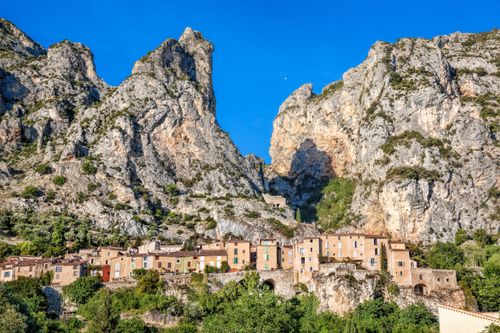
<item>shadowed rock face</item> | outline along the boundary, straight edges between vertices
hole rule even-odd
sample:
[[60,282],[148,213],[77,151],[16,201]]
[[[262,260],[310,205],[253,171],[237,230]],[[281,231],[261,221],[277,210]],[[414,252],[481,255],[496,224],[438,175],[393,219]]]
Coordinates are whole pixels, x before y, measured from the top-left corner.
[[[0,20],[0,184],[4,190],[0,198],[1,207],[31,208],[37,211],[66,210],[77,215],[90,218],[102,227],[120,226],[122,230],[134,233],[144,233],[157,218],[147,212],[179,210],[185,213],[195,213],[190,209],[189,194],[206,194],[217,197],[230,196],[244,196],[257,205],[261,205],[258,198],[262,189],[262,181],[257,172],[262,161],[254,157],[243,158],[227,134],[220,129],[215,117],[215,100],[212,83],[212,44],[204,39],[200,33],[187,28],[179,40],[169,39],[135,63],[132,74],[117,87],[110,87],[100,79],[95,70],[92,52],[82,44],[63,41],[45,50],[8,21]],[[20,193],[26,185],[38,186],[43,192],[56,191],[56,200],[32,199],[27,200],[9,195],[14,191]],[[36,165],[46,163],[51,166],[52,174],[40,175],[35,172]],[[51,182],[54,174],[66,176],[67,184],[57,187]],[[176,184],[176,197],[165,193],[164,187],[169,184]],[[217,215],[208,204],[211,216]],[[15,178],[13,170],[23,174]],[[186,238],[194,231],[185,231]],[[84,165],[91,166],[84,171]],[[170,228],[175,234],[176,228]]]
[[[340,176],[354,179],[358,184],[351,209],[353,213],[361,217],[361,222],[353,227],[372,232],[388,231],[395,236],[414,241],[450,240],[459,227],[468,231],[482,227],[495,233],[500,227],[497,197],[499,182],[498,157],[498,114],[500,107],[500,32],[495,31],[478,34],[456,33],[431,39],[402,39],[394,44],[378,42],[371,48],[365,62],[343,74],[343,79],[325,87],[321,95],[315,95],[310,84],[301,86],[282,104],[275,120],[270,150],[272,162],[268,175],[274,175],[271,186],[274,191],[285,194],[296,208],[308,200],[299,190],[311,177],[304,177],[294,170],[309,170],[315,178]],[[321,154],[304,153],[304,145],[312,147]]]

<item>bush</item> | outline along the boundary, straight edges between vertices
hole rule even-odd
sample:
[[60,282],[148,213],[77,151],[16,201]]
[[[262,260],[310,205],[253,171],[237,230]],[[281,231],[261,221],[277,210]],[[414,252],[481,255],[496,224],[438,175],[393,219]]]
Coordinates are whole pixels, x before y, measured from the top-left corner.
[[399,179],[412,179],[418,181],[421,179],[424,179],[430,181],[437,181],[441,178],[441,174],[435,170],[428,170],[420,166],[399,166],[401,167],[396,167],[389,169],[386,173],[386,179],[390,180]]
[[175,185],[177,184],[168,184],[164,186],[163,191],[166,194],[170,196],[175,196],[179,194],[179,191],[177,186]]
[[51,168],[50,164],[46,163],[44,163],[36,166],[35,170],[38,174],[42,175],[49,174],[52,172],[52,168]]
[[258,212],[254,211],[249,211],[247,210],[244,214],[245,217],[254,219],[256,218],[258,218],[262,215]]
[[61,175],[58,175],[53,177],[53,183],[58,186],[62,186],[66,183],[67,179],[66,177]]
[[28,185],[23,190],[20,196],[26,199],[34,198],[38,197],[42,195],[42,191],[37,187],[36,186]]
[[79,278],[75,281],[68,285],[63,287],[63,293],[70,301],[80,305],[84,304],[103,286],[101,282],[101,278],[98,276],[94,276],[88,277],[84,276]]
[[93,163],[93,162],[89,160],[84,160],[81,166],[81,168],[82,172],[87,175],[92,175],[96,173],[98,169],[97,168]]
[[279,232],[285,236],[289,238],[293,237],[295,233],[295,230],[282,223],[282,222],[275,218],[270,217],[266,220],[268,223],[272,225],[273,229]]

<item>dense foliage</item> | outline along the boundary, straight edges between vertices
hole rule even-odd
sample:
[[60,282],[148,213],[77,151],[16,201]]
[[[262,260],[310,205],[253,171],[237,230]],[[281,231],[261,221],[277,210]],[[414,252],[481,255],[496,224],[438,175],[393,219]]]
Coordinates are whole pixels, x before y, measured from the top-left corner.
[[5,257],[11,255],[27,255],[62,256],[68,251],[76,251],[81,248],[89,248],[100,245],[125,245],[129,241],[129,237],[119,230],[113,230],[109,233],[99,230],[88,220],[81,220],[72,215],[56,212],[38,214],[28,210],[15,212],[8,210],[0,210],[0,235],[3,236],[23,239],[24,241],[15,245],[0,242],[0,260]]
[[329,183],[321,190],[322,197],[316,208],[316,215],[319,223],[324,230],[335,229],[350,224],[351,218],[349,211],[355,189],[355,183],[351,180],[344,178],[338,177],[329,181]]
[[460,229],[455,236],[455,241],[446,243],[438,242],[428,249],[413,245],[410,246],[410,252],[413,258],[419,262],[419,265],[427,266],[438,269],[456,269],[459,282],[466,296],[467,305],[471,310],[490,311],[499,311],[500,307],[500,246],[496,245],[498,235],[493,237],[483,230],[477,230],[471,235]]

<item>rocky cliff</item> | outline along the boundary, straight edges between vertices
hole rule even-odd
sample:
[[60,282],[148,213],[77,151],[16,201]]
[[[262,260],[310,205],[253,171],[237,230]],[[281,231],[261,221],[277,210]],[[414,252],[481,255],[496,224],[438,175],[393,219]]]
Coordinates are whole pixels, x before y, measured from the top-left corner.
[[[258,171],[262,161],[254,156],[242,157],[227,134],[218,125],[215,114],[216,105],[212,83],[212,44],[204,39],[200,33],[188,28],[178,40],[169,39],[135,63],[131,75],[116,87],[109,86],[97,75],[91,51],[82,44],[65,41],[50,46],[47,50],[32,40],[11,23],[0,19],[0,165],[1,207],[37,211],[66,211],[91,220],[104,229],[117,228],[133,234],[142,234],[153,231],[168,236],[187,238],[196,232],[215,237],[215,231],[221,236],[229,232],[251,237],[254,231],[282,236],[275,225],[266,224],[255,217],[273,218],[284,224],[293,224],[290,211],[266,205],[260,195],[263,183]],[[223,219],[227,222],[215,229],[214,218]],[[237,203],[245,198],[243,207]]]
[[378,42],[371,48],[365,61],[358,66],[347,71],[340,80],[327,85],[320,94],[314,94],[310,83],[300,87],[282,104],[275,120],[270,151],[272,164],[267,172],[272,190],[285,194],[295,208],[313,204],[314,192],[326,180],[336,177],[349,178],[357,185],[350,208],[352,219],[350,227],[371,232],[388,232],[394,236],[407,240],[428,242],[451,239],[459,227],[468,231],[482,227],[494,233],[500,228],[498,205],[499,187],[499,149],[498,142],[500,98],[500,31],[494,31],[477,34],[456,33],[427,40],[419,38],[403,38],[393,44]]

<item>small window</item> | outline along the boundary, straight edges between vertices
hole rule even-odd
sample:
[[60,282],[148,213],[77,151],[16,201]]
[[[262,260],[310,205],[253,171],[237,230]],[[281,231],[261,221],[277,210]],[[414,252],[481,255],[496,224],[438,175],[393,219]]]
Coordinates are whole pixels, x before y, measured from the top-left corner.
[[234,248],[234,252],[233,250],[234,255],[238,255],[238,249],[236,248]]
[[172,263],[170,262],[167,263],[167,268],[169,268],[170,269],[172,265]]
[[374,254],[376,255],[380,255],[379,254],[378,248],[375,248],[374,250]]
[[404,266],[404,262],[402,261],[398,261],[398,265],[399,267],[403,267]]
[[56,280],[59,280],[60,278],[60,274],[56,274],[55,277]]
[[236,256],[233,260],[233,264],[238,264],[238,259]]
[[419,278],[420,281],[421,279],[422,281],[423,277],[420,273]]
[[4,277],[8,278],[9,277],[10,277],[11,272],[10,271],[6,271],[5,273],[4,271]]
[[403,274],[402,270],[401,272],[400,270],[400,276],[404,275]]
[[191,261],[187,261],[187,267],[191,267]]
[[446,278],[446,282],[449,282],[449,278]]
[[73,276],[78,276],[78,271],[73,271]]
[[160,262],[158,262],[157,265],[158,268],[161,268],[162,267],[162,263]]
[[313,252],[313,248],[311,246],[310,251],[311,252]]
[[55,272],[59,272],[57,273],[62,272],[62,267],[58,266],[55,267]]
[[437,281],[440,282],[440,278],[438,276]]

